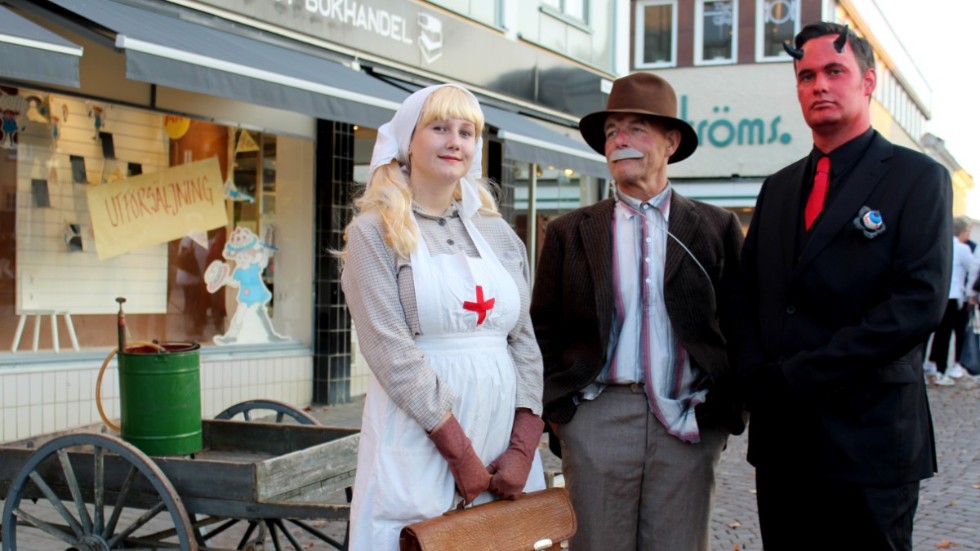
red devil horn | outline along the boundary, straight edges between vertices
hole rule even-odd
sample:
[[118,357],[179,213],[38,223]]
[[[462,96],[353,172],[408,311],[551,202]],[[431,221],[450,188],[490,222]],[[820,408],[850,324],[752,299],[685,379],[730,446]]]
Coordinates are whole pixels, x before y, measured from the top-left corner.
[[793,58],[797,60],[802,59],[804,52],[802,49],[794,47],[790,45],[790,41],[786,40],[788,41],[784,41],[782,45],[784,50]]
[[849,29],[846,24],[838,37],[833,44],[835,49],[838,53],[842,53],[848,37]]

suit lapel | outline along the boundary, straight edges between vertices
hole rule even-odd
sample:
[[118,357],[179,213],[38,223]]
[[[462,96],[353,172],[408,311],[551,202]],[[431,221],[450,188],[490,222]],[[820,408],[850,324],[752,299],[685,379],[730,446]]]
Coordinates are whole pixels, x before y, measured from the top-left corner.
[[885,165],[883,161],[891,156],[891,146],[882,140],[875,134],[874,139],[867,152],[854,168],[852,174],[848,176],[846,184],[839,192],[822,216],[804,248],[794,274],[798,274],[842,231],[851,230],[854,219],[869,196],[879,184],[885,172]]
[[601,335],[609,335],[613,313],[613,302],[611,266],[612,260],[611,226],[614,209],[614,200],[608,199],[596,204],[588,216],[579,226],[579,230],[589,271],[595,287],[597,316]]
[[770,259],[774,262],[782,261],[783,265],[782,278],[787,277],[793,273],[797,257],[797,235],[802,223],[802,209],[798,206],[802,204],[806,163],[801,161],[798,166],[797,170],[792,172],[784,182],[787,187],[788,198],[776,202],[781,206],[779,220],[774,228],[778,233],[777,238],[781,245],[781,257]]
[[[693,204],[686,198],[676,192],[672,192],[668,226],[671,234],[687,246],[694,241],[697,232],[700,225],[700,215],[692,208]],[[666,253],[664,269],[664,283],[665,287],[671,282],[687,253],[669,234],[667,240]]]

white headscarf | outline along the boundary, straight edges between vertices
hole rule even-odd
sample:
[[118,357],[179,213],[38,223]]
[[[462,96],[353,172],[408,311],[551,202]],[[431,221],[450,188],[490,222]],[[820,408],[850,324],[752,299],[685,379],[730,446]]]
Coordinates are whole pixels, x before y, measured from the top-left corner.
[[[374,170],[396,159],[404,168],[408,163],[408,151],[412,135],[418,122],[425,100],[437,89],[449,86],[462,90],[472,97],[479,110],[479,103],[476,97],[463,87],[453,84],[441,84],[427,87],[414,92],[402,103],[391,120],[380,127],[371,160],[368,181],[369,186]],[[481,204],[476,180],[482,178],[482,157],[483,141],[482,136],[477,136],[473,158],[468,172],[461,180],[461,189],[462,193],[461,210],[463,215],[470,219],[479,209]]]

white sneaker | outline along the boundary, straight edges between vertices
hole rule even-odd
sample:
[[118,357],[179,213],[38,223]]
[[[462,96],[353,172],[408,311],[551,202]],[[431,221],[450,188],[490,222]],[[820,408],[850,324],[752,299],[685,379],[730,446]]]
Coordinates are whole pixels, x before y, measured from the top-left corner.
[[930,375],[939,373],[938,371],[936,363],[932,361],[926,361],[923,366],[923,372]]
[[957,379],[962,377],[966,374],[966,370],[959,363],[956,363],[947,370],[947,374],[952,378]]
[[934,384],[941,386],[950,386],[955,384],[955,380],[950,377],[948,373],[944,373],[936,379]]

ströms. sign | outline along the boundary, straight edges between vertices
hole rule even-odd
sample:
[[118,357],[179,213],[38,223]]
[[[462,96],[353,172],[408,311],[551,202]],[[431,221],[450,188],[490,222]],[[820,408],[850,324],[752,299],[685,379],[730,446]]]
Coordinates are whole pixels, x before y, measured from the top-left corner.
[[761,118],[745,118],[735,119],[729,115],[730,110],[729,106],[714,106],[712,111],[718,118],[698,120],[691,120],[688,116],[688,95],[682,95],[680,99],[680,118],[693,126],[697,132],[700,144],[723,148],[735,145],[766,145],[778,142],[784,145],[790,144],[793,136],[787,132],[781,132],[779,128],[782,119],[781,115],[774,116],[768,122]]

